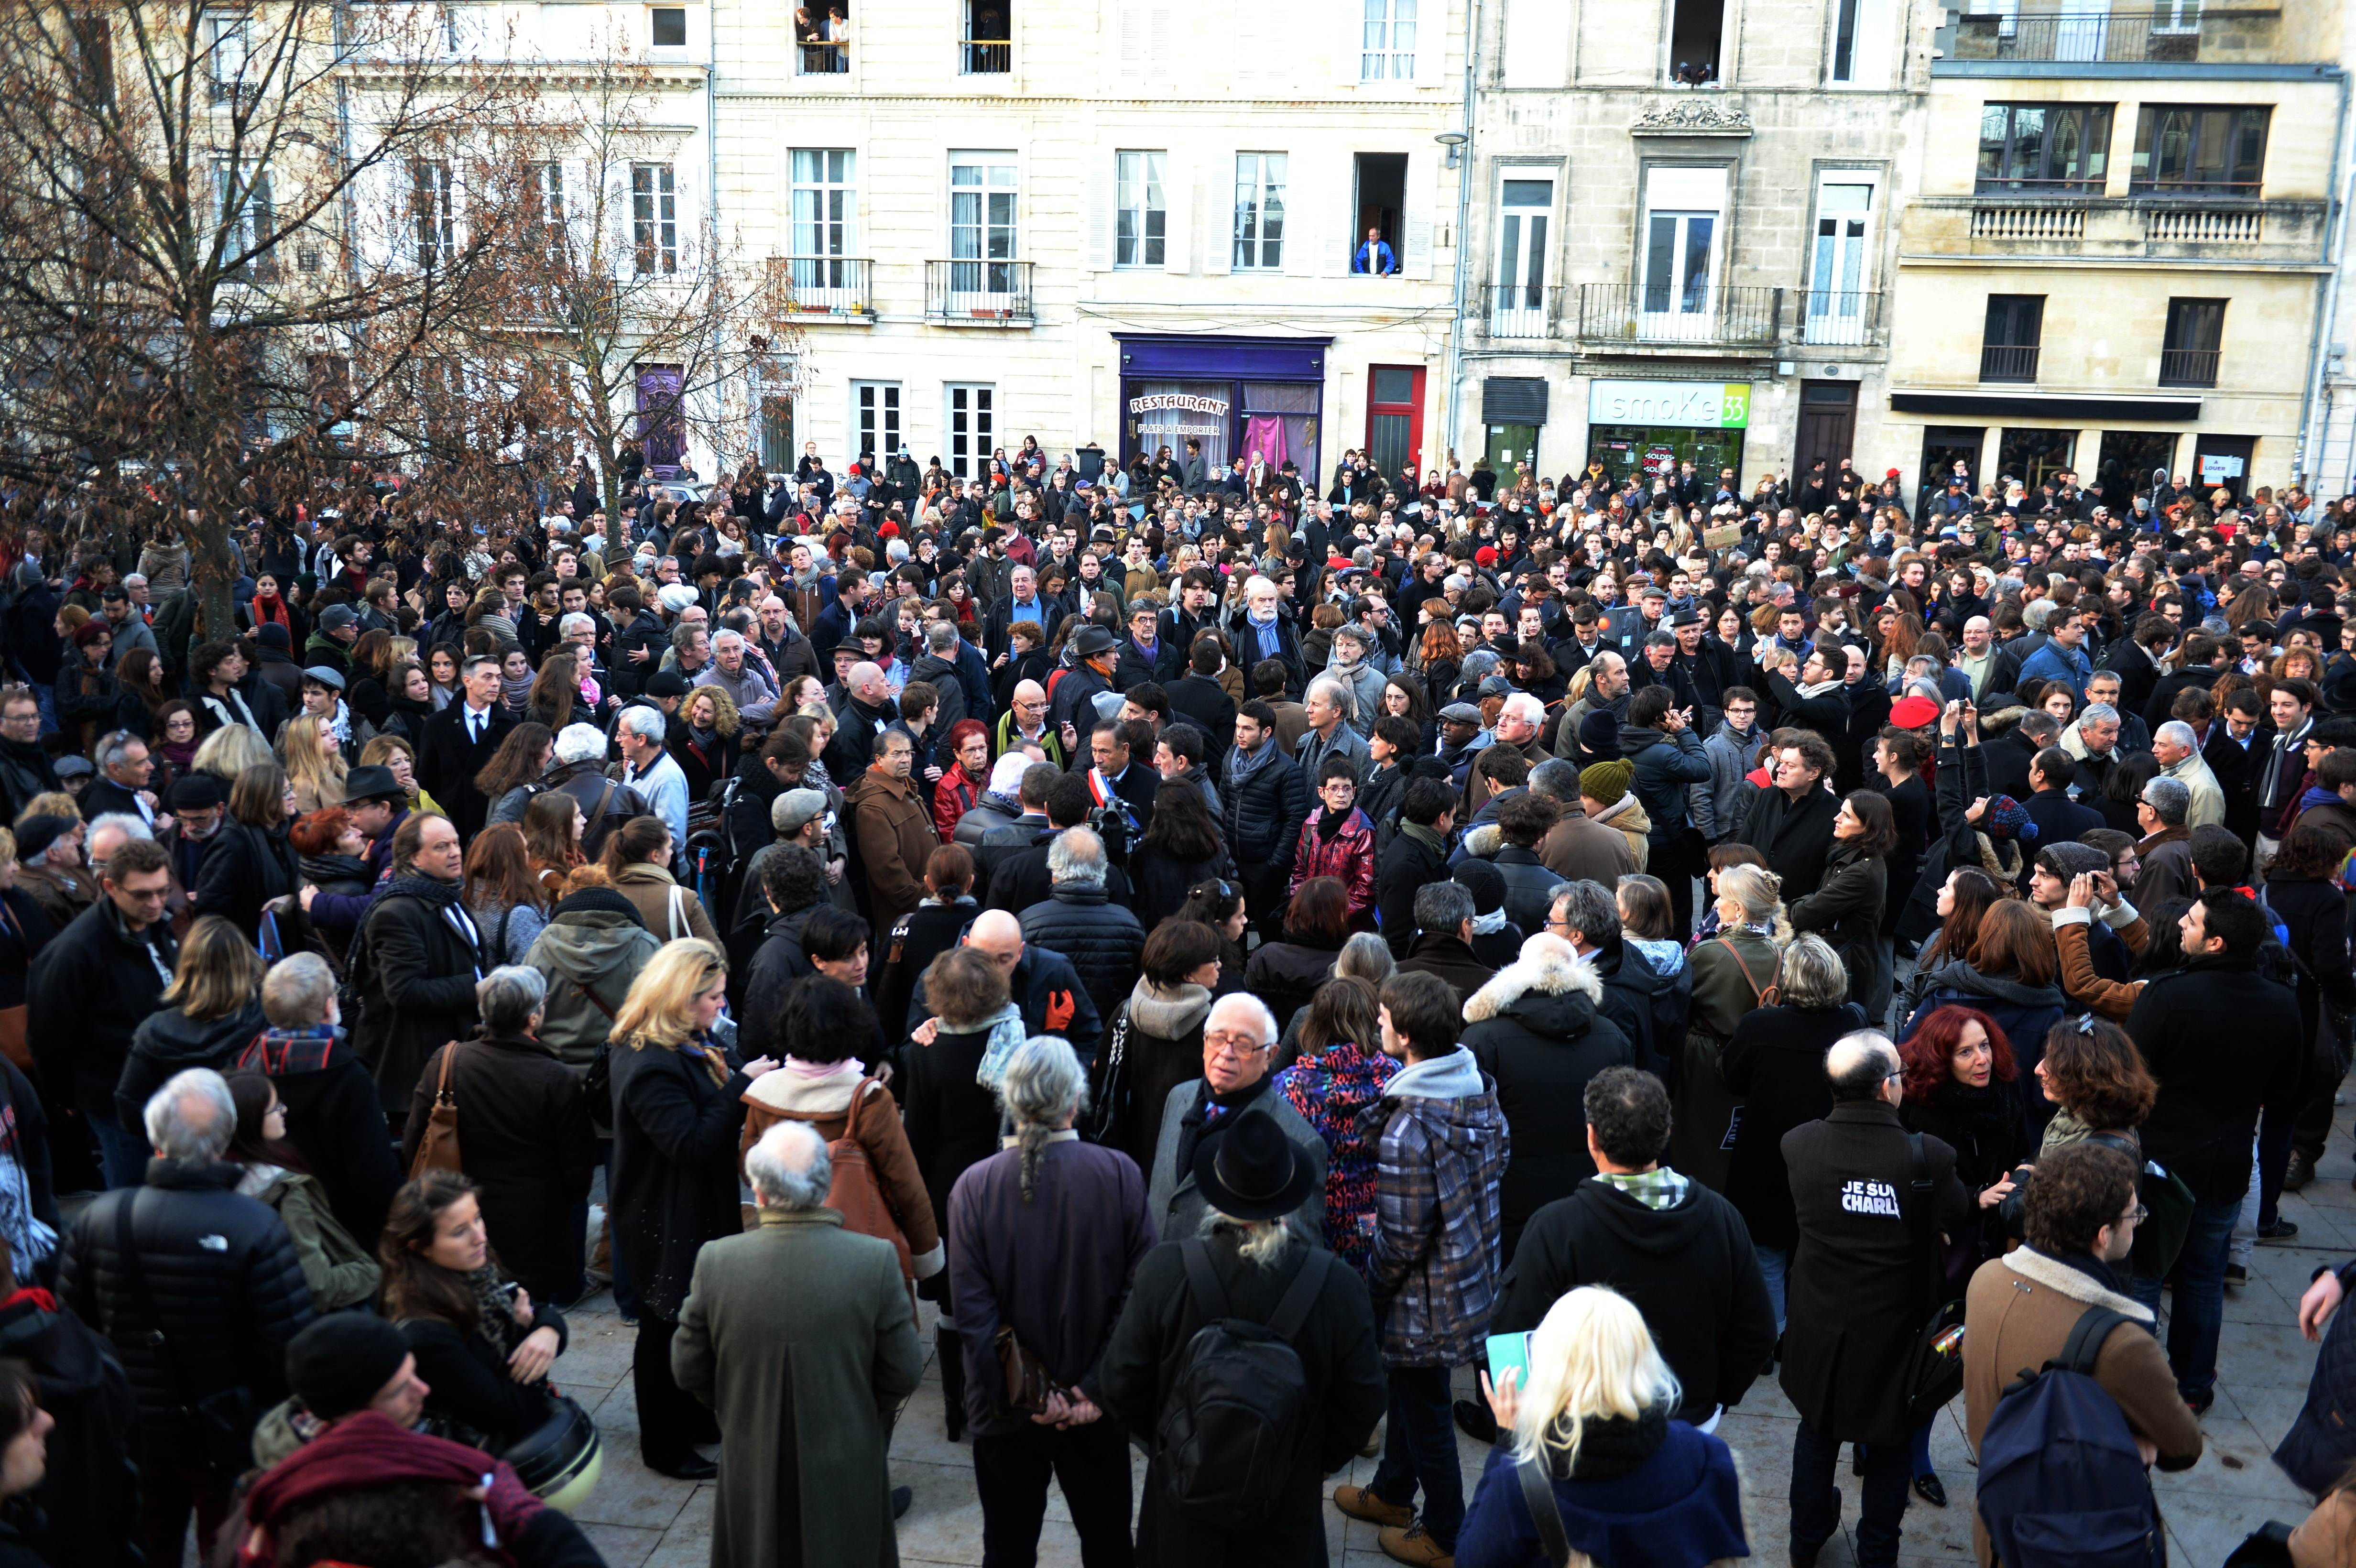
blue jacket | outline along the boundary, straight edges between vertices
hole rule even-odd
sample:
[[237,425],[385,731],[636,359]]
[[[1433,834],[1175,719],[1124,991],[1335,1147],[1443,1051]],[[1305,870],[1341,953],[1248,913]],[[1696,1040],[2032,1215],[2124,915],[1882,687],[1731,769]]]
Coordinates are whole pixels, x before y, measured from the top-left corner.
[[2030,681],[2062,679],[2068,681],[2075,694],[2083,699],[2086,683],[2092,673],[2091,661],[2083,648],[2067,649],[2050,638],[2024,661],[2016,682],[2016,689],[2024,689]]
[[[1664,1442],[1628,1470],[1606,1477],[1552,1479],[1554,1498],[1574,1560],[1583,1556],[1595,1564],[1642,1563],[1659,1568],[1699,1568],[1715,1561],[1750,1556],[1743,1526],[1739,1477],[1727,1443],[1682,1422],[1669,1421]],[[1514,1447],[1508,1443],[1491,1449],[1455,1545],[1461,1568],[1546,1568],[1548,1562],[1516,1474]],[[1634,1424],[1622,1421],[1611,1424],[1623,1431]]]
[[1392,275],[1399,270],[1393,249],[1386,242],[1376,240],[1361,244],[1355,255],[1351,269],[1354,274]]

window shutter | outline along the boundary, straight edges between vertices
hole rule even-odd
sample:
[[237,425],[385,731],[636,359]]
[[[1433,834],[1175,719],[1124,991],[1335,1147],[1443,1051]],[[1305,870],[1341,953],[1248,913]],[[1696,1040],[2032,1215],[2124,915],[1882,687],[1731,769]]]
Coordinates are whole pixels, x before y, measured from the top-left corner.
[[1203,272],[1208,275],[1229,274],[1232,269],[1236,168],[1236,155],[1230,151],[1205,157],[1198,209],[1203,213]]
[[1446,57],[1448,6],[1443,0],[1416,0],[1414,80],[1419,86],[1439,85]]
[[1419,150],[1409,153],[1405,185],[1401,265],[1402,273],[1406,278],[1428,280],[1433,275],[1433,240],[1432,198],[1436,158],[1432,154]]
[[248,197],[248,221],[246,228],[253,251],[252,269],[256,275],[265,280],[276,276],[276,254],[272,245],[275,221],[269,175],[265,172],[256,176]]
[[1321,194],[1321,221],[1318,227],[1319,274],[1327,277],[1347,277],[1356,236],[1355,203],[1355,155],[1346,148],[1322,156],[1321,177],[1315,187]]
[[1119,192],[1118,152],[1099,147],[1094,159],[1082,165],[1087,172],[1084,176],[1087,233],[1087,265],[1091,272],[1101,272],[1111,270],[1115,263],[1114,237],[1115,216]]
[[1164,271],[1180,274],[1192,272],[1192,216],[1197,201],[1192,181],[1196,175],[1196,161],[1181,149],[1173,147],[1164,154],[1165,241]]
[[1362,81],[1362,43],[1364,35],[1365,0],[1328,0],[1333,8],[1326,34],[1333,45],[1333,67],[1334,81],[1340,86],[1355,87]]

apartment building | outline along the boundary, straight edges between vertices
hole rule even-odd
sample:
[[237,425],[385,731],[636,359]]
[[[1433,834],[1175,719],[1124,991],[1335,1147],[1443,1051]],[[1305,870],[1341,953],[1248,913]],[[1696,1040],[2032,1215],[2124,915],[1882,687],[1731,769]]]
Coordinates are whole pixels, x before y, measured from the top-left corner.
[[1614,477],[1694,463],[1701,472],[1732,468],[1747,489],[1759,477],[1848,459],[1879,471],[1890,377],[1894,222],[1914,163],[1935,13],[1924,0],[1661,0],[1644,6],[1508,0],[1482,7],[1465,254],[1469,287],[1451,432],[1459,448],[1558,475],[1599,462]]
[[1463,0],[1216,0],[1183,6],[1155,0],[813,0],[801,9],[713,0],[687,6],[691,38],[708,27],[713,48],[717,196],[723,230],[791,280],[800,335],[793,386],[759,391],[746,438],[772,467],[787,466],[807,442],[836,465],[899,450],[969,475],[1030,434],[1055,452],[1094,442],[1119,457],[1197,441],[1213,462],[1260,458],[1327,474],[1343,450],[1370,446],[1387,466],[1439,466],[1459,193],[1444,133],[1462,134]]
[[2303,446],[2329,338],[2324,310],[2337,250],[2330,200],[2349,128],[2341,9],[2312,0],[2247,8],[2174,0],[2153,8],[2103,10],[2076,0],[2042,7],[2012,1],[1948,17],[1932,66],[1921,179],[1901,219],[1886,441],[1911,480],[1943,476],[1959,462],[1979,482],[2007,475],[2029,484],[2067,468],[2121,505],[2160,470],[2238,496],[2318,467]]

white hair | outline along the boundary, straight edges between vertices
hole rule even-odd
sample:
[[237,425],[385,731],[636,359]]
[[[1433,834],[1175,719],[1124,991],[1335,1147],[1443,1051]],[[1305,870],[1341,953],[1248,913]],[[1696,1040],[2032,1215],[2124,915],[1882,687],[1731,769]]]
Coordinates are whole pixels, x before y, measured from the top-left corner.
[[1248,1011],[1252,1016],[1258,1036],[1264,1046],[1272,1044],[1278,1040],[1280,1031],[1273,1013],[1260,998],[1248,992],[1235,992],[1219,998],[1214,1004],[1205,1023],[1205,1029],[1215,1029],[1221,1012]]
[[127,839],[154,839],[153,830],[142,817],[127,813],[107,813],[91,819],[85,838],[94,842],[103,830],[119,829]]
[[608,752],[607,737],[593,724],[574,723],[565,726],[558,734],[554,742],[553,757],[557,763],[567,764],[603,759]]
[[1509,713],[1533,724],[1542,723],[1545,716],[1544,705],[1533,695],[1524,692],[1514,692],[1505,699],[1500,713]]
[[147,1100],[143,1112],[143,1122],[152,1147],[166,1158],[197,1162],[215,1161],[228,1148],[236,1127],[237,1115],[233,1098],[223,1076],[209,1068],[190,1068],[172,1076]]
[[1046,859],[1052,885],[1072,884],[1101,887],[1107,879],[1107,861],[1102,839],[1091,829],[1076,827],[1060,833],[1050,844]]
[[2166,739],[2190,751],[2198,752],[2199,742],[2195,733],[2187,722],[2172,720],[2160,725],[2154,736],[2155,741]]
[[564,613],[559,620],[560,637],[570,638],[576,631],[594,629],[594,621],[587,613],[580,612]]
[[740,645],[745,642],[741,633],[732,628],[723,628],[712,635],[712,646],[716,650],[723,645],[732,642]]
[[787,1120],[773,1125],[744,1156],[744,1169],[761,1206],[794,1211],[812,1211],[824,1206],[831,1188],[831,1161],[825,1143],[809,1123]]
[[666,717],[659,709],[641,704],[634,704],[623,710],[617,720],[617,728],[636,735],[642,741],[662,743],[666,737]]
[[1244,587],[1244,594],[1247,599],[1264,589],[1270,594],[1276,594],[1279,591],[1274,581],[1263,575],[1255,574],[1246,581]]

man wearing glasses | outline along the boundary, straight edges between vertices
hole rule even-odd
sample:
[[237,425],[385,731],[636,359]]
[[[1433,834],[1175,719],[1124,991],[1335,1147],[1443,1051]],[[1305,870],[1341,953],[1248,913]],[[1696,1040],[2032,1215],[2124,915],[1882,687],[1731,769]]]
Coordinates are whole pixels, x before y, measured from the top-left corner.
[[4,803],[9,822],[22,816],[36,795],[62,788],[51,761],[39,743],[40,716],[38,702],[29,688],[17,686],[0,695],[0,803]]
[[[149,1147],[143,1128],[125,1126],[116,1115],[115,1091],[135,1029],[160,1005],[161,993],[171,981],[177,953],[165,913],[172,880],[166,850],[151,839],[133,839],[114,850],[101,883],[102,896],[71,921],[35,960],[27,978],[27,1034],[48,1084],[70,1087],[70,1099],[97,1137],[106,1187],[134,1186],[143,1179]],[[59,1138],[80,1136],[60,1130]]]
[[1283,1095],[1271,1092],[1270,1061],[1280,1031],[1266,1004],[1248,993],[1232,993],[1215,1002],[1203,1028],[1203,1077],[1174,1088],[1164,1104],[1149,1187],[1149,1203],[1158,1235],[1192,1238],[1200,1229],[1207,1206],[1194,1177],[1203,1150],[1223,1137],[1237,1117],[1247,1113],[1273,1116],[1290,1142],[1313,1165],[1317,1175],[1301,1204],[1289,1218],[1295,1234],[1321,1242],[1323,1235],[1323,1195],[1326,1150],[1321,1138]]

